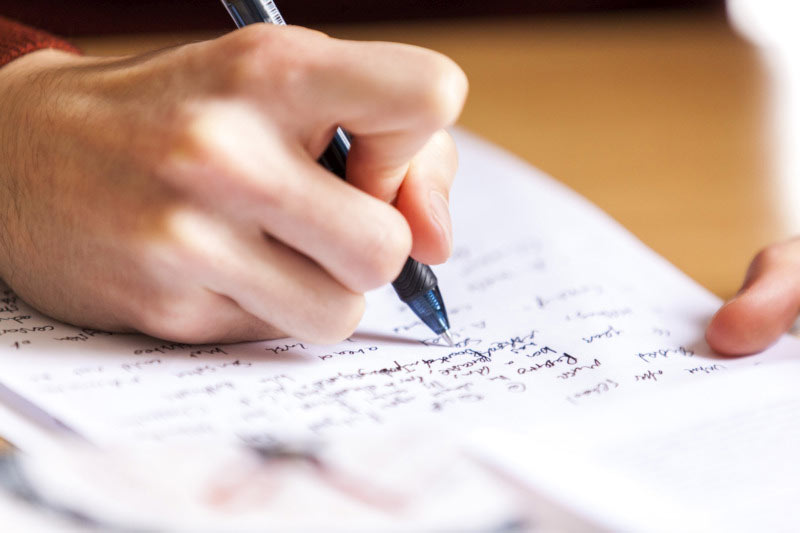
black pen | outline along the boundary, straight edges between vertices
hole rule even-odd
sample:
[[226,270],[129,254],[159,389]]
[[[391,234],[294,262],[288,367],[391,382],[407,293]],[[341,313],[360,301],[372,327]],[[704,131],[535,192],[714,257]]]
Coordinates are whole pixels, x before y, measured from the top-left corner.
[[[453,340],[449,332],[450,326],[445,306],[438,287],[438,281],[430,267],[408,258],[399,276],[392,284],[398,295],[425,324],[444,341],[453,346]],[[274,0],[221,0],[224,6],[239,28],[255,23],[269,23],[279,25],[287,25]],[[342,179],[346,179],[346,162],[350,147],[350,139],[344,130],[337,128],[333,139],[319,161],[329,170]]]

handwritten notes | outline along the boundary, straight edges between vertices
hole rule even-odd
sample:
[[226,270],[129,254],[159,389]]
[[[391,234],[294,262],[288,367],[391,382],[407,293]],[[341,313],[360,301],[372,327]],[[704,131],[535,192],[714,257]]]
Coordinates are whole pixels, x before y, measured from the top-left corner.
[[118,335],[67,326],[38,314],[6,287],[0,287],[0,381],[91,440],[102,443],[124,440],[169,442],[207,438],[262,443],[295,438],[345,439],[353,428],[378,428],[430,419],[458,430],[485,423],[533,427],[542,421],[565,416],[604,397],[639,399],[668,384],[706,379],[734,368],[779,361],[798,351],[798,342],[787,337],[766,354],[728,361],[714,357],[703,341],[704,324],[720,303],[587,202],[526,165],[464,133],[457,133],[462,162],[453,200],[456,246],[452,261],[436,269],[453,325],[454,348],[443,346],[387,288],[369,294],[367,313],[356,335],[337,346],[314,346],[293,339],[225,346],[193,346],[132,335]]
[[722,372],[717,378],[703,381],[692,380],[648,394],[647,401],[630,402],[623,398],[582,409],[575,416],[537,426],[536,431],[493,429],[478,430],[472,438],[475,453],[529,487],[537,496],[580,515],[588,523],[582,530],[637,531],[796,531],[800,522],[800,509],[797,505],[797,481],[800,471],[797,450],[800,439],[799,397],[797,387],[800,359],[733,370],[705,367],[712,373]]

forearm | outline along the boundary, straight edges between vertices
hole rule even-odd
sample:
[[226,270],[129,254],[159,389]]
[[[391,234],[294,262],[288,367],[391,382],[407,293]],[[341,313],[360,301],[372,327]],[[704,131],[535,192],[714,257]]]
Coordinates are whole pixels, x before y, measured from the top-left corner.
[[20,247],[31,248],[30,236],[23,238],[20,223],[21,212],[29,209],[32,202],[30,180],[36,178],[33,170],[42,168],[42,154],[37,150],[38,140],[32,133],[45,129],[39,122],[38,112],[42,107],[35,100],[40,91],[40,84],[36,79],[37,65],[43,60],[49,63],[47,55],[64,53],[45,50],[39,50],[17,58],[0,69],[0,155],[0,226],[0,278],[8,282],[20,274],[13,266],[15,256],[23,254]]
[[0,115],[3,119],[4,127],[0,127],[0,147],[2,148],[3,164],[0,170],[0,210],[0,277],[7,278],[6,270],[10,263],[8,255],[10,235],[16,230],[12,227],[15,212],[18,208],[17,183],[13,178],[17,174],[15,153],[17,145],[21,140],[23,123],[13,116],[16,97],[14,93],[25,88],[10,82],[13,77],[25,75],[26,65],[8,65],[18,59],[39,50],[54,49],[79,54],[78,49],[66,41],[42,31],[26,26],[4,17],[0,16]]

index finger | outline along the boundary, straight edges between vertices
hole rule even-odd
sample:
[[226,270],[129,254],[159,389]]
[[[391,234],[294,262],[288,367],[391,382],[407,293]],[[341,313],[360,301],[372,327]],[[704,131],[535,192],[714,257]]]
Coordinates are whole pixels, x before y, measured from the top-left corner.
[[[454,62],[442,54],[414,46],[394,43],[349,41],[334,39],[301,28],[281,27],[261,29],[261,33],[269,32],[272,53],[277,46],[290,56],[292,65],[285,65],[282,81],[271,79],[255,85],[261,94],[254,95],[262,102],[279,102],[287,120],[292,122],[290,130],[315,159],[319,155],[337,126],[345,129],[353,137],[347,165],[347,180],[353,185],[382,200],[392,201],[404,178],[411,160],[436,132],[453,124],[463,108],[467,91],[467,77]],[[274,71],[265,75],[275,79]]]
[[347,178],[351,184],[382,200],[392,201],[404,178],[409,162],[435,132],[453,124],[461,112],[467,93],[467,77],[454,62],[441,54],[415,46],[394,43],[349,41],[330,38],[318,32],[297,27],[254,24],[215,41],[211,45],[230,72],[220,83],[240,96],[248,96],[254,106],[263,108],[281,130],[287,141],[298,143],[314,160],[321,155],[338,125],[353,135],[352,148],[348,161]]
[[343,49],[335,75],[349,81],[349,87],[358,89],[351,92],[337,92],[341,125],[353,135],[352,146],[348,161],[347,178],[351,184],[384,201],[393,201],[408,171],[410,162],[436,132],[455,123],[463,107],[467,92],[467,80],[462,70],[452,61],[440,54],[412,46],[383,43],[367,43],[339,42]]

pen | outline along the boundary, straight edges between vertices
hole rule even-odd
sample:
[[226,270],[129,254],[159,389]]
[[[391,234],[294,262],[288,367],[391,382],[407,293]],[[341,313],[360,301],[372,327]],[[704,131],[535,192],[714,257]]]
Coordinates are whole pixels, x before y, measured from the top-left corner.
[[[408,258],[399,276],[392,284],[400,299],[407,304],[419,319],[450,346],[455,345],[449,331],[450,327],[446,309],[438,285],[438,280],[430,267]],[[221,0],[224,6],[239,28],[256,23],[269,23],[279,25],[287,25],[274,0]],[[333,139],[319,161],[323,166],[342,179],[346,178],[346,161],[350,148],[350,138],[342,128],[337,128]]]

